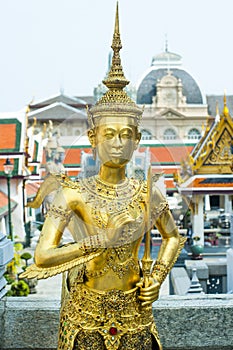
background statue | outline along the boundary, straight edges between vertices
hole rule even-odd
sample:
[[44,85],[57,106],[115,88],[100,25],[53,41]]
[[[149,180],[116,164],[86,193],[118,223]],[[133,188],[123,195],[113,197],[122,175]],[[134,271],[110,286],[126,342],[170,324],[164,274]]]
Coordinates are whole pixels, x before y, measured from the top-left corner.
[[[146,181],[127,178],[125,174],[126,167],[139,143],[141,135],[138,128],[143,111],[133,102],[123,89],[128,83],[122,70],[119,52],[121,48],[117,7],[115,27],[112,46],[113,50],[112,65],[108,76],[104,83],[108,89],[106,93],[88,113],[90,129],[88,135],[94,152],[99,158],[101,166],[98,175],[74,182],[64,175],[50,175],[43,184],[33,204],[38,207],[47,192],[57,189],[57,193],[47,215],[35,253],[35,265],[31,266],[24,275],[29,277],[45,278],[66,271],[64,274],[58,349],[99,350],[137,350],[162,349],[152,314],[152,303],[158,298],[160,287],[176,260],[185,240],[179,234],[166,201],[151,178]],[[148,241],[150,228],[156,225],[163,238],[156,263],[151,262]],[[68,225],[75,242],[65,245],[60,245],[63,232]],[[146,249],[142,264],[138,258],[139,247],[145,233],[147,232]]]

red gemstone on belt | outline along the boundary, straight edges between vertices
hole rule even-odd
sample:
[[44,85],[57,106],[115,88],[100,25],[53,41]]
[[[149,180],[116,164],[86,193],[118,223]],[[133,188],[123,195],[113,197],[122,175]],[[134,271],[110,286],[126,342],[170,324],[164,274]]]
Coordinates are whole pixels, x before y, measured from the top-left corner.
[[117,328],[113,327],[112,326],[109,330],[109,333],[114,336],[115,335],[117,334]]

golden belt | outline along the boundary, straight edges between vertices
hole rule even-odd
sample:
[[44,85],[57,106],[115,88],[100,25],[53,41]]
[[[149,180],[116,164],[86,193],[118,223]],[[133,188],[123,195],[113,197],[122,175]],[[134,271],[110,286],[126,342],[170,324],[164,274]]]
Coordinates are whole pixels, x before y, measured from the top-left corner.
[[80,331],[97,332],[103,337],[106,349],[115,350],[119,348],[120,342],[123,335],[127,333],[135,334],[141,332],[146,328],[151,328],[153,323],[153,317],[151,308],[142,310],[140,302],[138,299],[138,287],[128,291],[117,290],[101,291],[88,288],[82,284],[78,284],[71,292],[69,298],[61,311],[61,321],[59,345],[59,349],[73,349],[73,344],[76,337]]

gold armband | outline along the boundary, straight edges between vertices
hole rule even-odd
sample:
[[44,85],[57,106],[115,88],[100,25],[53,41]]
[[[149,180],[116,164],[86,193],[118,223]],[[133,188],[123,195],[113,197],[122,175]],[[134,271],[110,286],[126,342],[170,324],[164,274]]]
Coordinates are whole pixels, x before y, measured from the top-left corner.
[[168,210],[169,210],[169,206],[167,201],[165,199],[164,201],[160,203],[158,207],[155,208],[155,215],[158,219],[160,216],[161,215]]
[[68,222],[70,218],[71,214],[71,210],[62,208],[62,206],[60,206],[58,207],[52,204],[49,209],[49,210],[46,215],[47,218],[47,216],[52,217],[56,218],[55,219],[59,218],[63,221]]
[[152,272],[153,277],[161,284],[162,284],[168,274],[170,270],[170,265],[169,265],[161,260],[156,260],[156,261],[153,267]]
[[89,253],[95,251],[100,248],[104,248],[105,246],[105,242],[102,234],[98,234],[96,235],[90,236],[84,239],[80,247],[81,250],[85,253]]

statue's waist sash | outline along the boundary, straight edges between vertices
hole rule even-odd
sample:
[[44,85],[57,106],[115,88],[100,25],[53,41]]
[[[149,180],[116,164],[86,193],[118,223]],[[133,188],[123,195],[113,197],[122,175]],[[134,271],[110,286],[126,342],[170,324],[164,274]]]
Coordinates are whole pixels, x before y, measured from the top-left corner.
[[[66,342],[72,344],[79,331],[97,332],[102,335],[107,349],[118,349],[121,338],[124,334],[129,333],[135,334],[147,328],[151,329],[157,339],[157,332],[154,326],[153,316],[151,308],[142,308],[138,296],[138,287],[128,291],[116,290],[102,291],[91,289],[82,284],[77,284],[74,289],[70,292],[70,296],[65,303],[61,311],[60,343]],[[60,349],[72,349],[72,345],[69,347],[60,347]]]

